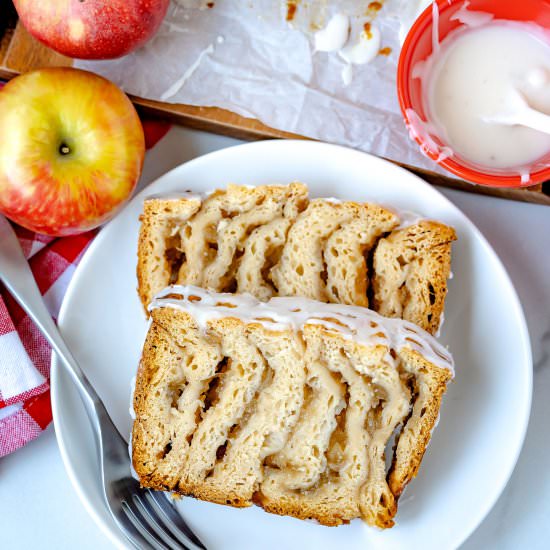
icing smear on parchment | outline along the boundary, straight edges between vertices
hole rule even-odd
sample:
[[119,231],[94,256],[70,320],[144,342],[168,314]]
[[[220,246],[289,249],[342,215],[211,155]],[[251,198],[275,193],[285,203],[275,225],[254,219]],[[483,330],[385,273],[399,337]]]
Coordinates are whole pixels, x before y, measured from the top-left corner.
[[354,65],[363,65],[371,62],[380,53],[381,39],[381,31],[370,21],[352,20],[347,14],[339,12],[332,16],[326,25],[315,33],[313,37],[314,45],[314,53],[319,52],[331,53],[336,52],[345,63],[341,73],[344,86],[348,86],[352,81]]

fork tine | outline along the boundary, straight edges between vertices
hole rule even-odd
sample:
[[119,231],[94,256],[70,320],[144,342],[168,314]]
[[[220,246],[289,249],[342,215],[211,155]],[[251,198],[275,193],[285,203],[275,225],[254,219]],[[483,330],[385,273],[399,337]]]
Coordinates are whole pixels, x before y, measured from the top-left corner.
[[134,526],[133,522],[128,518],[124,512],[117,515],[112,514],[113,518],[130,543],[139,550],[149,549],[156,550],[153,546],[149,545],[146,540],[142,537],[140,533]]
[[128,531],[132,531],[135,536],[135,530],[140,535],[145,542],[147,542],[148,546],[144,546],[141,540],[136,542],[135,538],[131,539],[138,549],[147,548],[152,548],[155,550],[166,550],[167,547],[150,532],[143,525],[144,521],[129,505],[125,500],[121,504],[121,509],[129,523],[134,529],[127,530],[128,524],[125,524],[126,529],[124,530],[128,537]]
[[207,550],[205,546],[187,524],[183,518],[175,509],[163,493],[150,490],[145,490],[145,497],[154,505],[161,516],[165,525],[171,529],[173,535],[183,543],[189,546],[191,550]]
[[[148,501],[142,498],[140,494],[134,493],[132,497],[134,503],[138,508],[141,514],[147,522],[149,527],[153,529],[159,538],[161,538],[167,546],[175,550],[179,550],[182,548],[182,544],[172,536],[171,532],[166,527],[156,512]],[[187,545],[183,545],[184,550],[190,550]]]

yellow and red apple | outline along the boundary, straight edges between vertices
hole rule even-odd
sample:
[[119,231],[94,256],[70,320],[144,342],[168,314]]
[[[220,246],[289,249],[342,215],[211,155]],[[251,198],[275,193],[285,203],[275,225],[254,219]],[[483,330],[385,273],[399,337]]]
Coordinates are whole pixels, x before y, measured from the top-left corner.
[[69,68],[51,68],[34,71],[18,77],[6,84],[0,93],[0,212],[15,222],[34,231],[57,236],[77,233],[93,228],[110,219],[131,194],[141,174],[145,148],[143,129],[134,107],[126,95],[111,82],[90,72]]
[[119,57],[128,53],[142,45],[154,35],[163,20],[170,0],[13,0],[19,17],[29,32],[36,38],[51,48],[67,56],[84,59],[103,59]]

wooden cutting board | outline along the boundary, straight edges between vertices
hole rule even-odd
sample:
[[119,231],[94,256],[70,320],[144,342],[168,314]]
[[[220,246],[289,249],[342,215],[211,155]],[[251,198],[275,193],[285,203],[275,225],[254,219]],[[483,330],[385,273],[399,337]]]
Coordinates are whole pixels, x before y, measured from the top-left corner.
[[[226,110],[214,107],[198,107],[180,104],[166,103],[130,96],[139,111],[157,115],[188,127],[248,140],[279,138],[308,139],[304,137],[271,128],[254,119],[246,118]],[[32,38],[18,21],[10,1],[0,0],[0,78],[8,79],[37,68],[57,66],[72,66],[72,60],[47,48]],[[480,194],[489,195],[526,202],[550,205],[550,181],[524,189],[498,189],[479,186],[463,181],[445,177],[414,166],[403,165],[433,184]]]

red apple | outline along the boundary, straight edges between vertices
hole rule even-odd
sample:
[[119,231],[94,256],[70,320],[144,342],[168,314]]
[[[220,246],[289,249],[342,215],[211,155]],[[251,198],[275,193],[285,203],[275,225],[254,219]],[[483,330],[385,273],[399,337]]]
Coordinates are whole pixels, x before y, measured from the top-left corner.
[[143,129],[134,107],[126,95],[111,82],[93,73],[71,68],[50,68],[35,71],[15,78],[0,89],[0,211],[13,221],[34,231],[57,236],[78,233],[95,227],[112,217],[117,209],[126,201],[135,187],[141,172],[145,148]]
[[51,48],[69,57],[85,59],[105,59],[119,57],[128,53],[144,44],[158,29],[167,11],[169,0],[13,0],[22,23],[33,36]]

